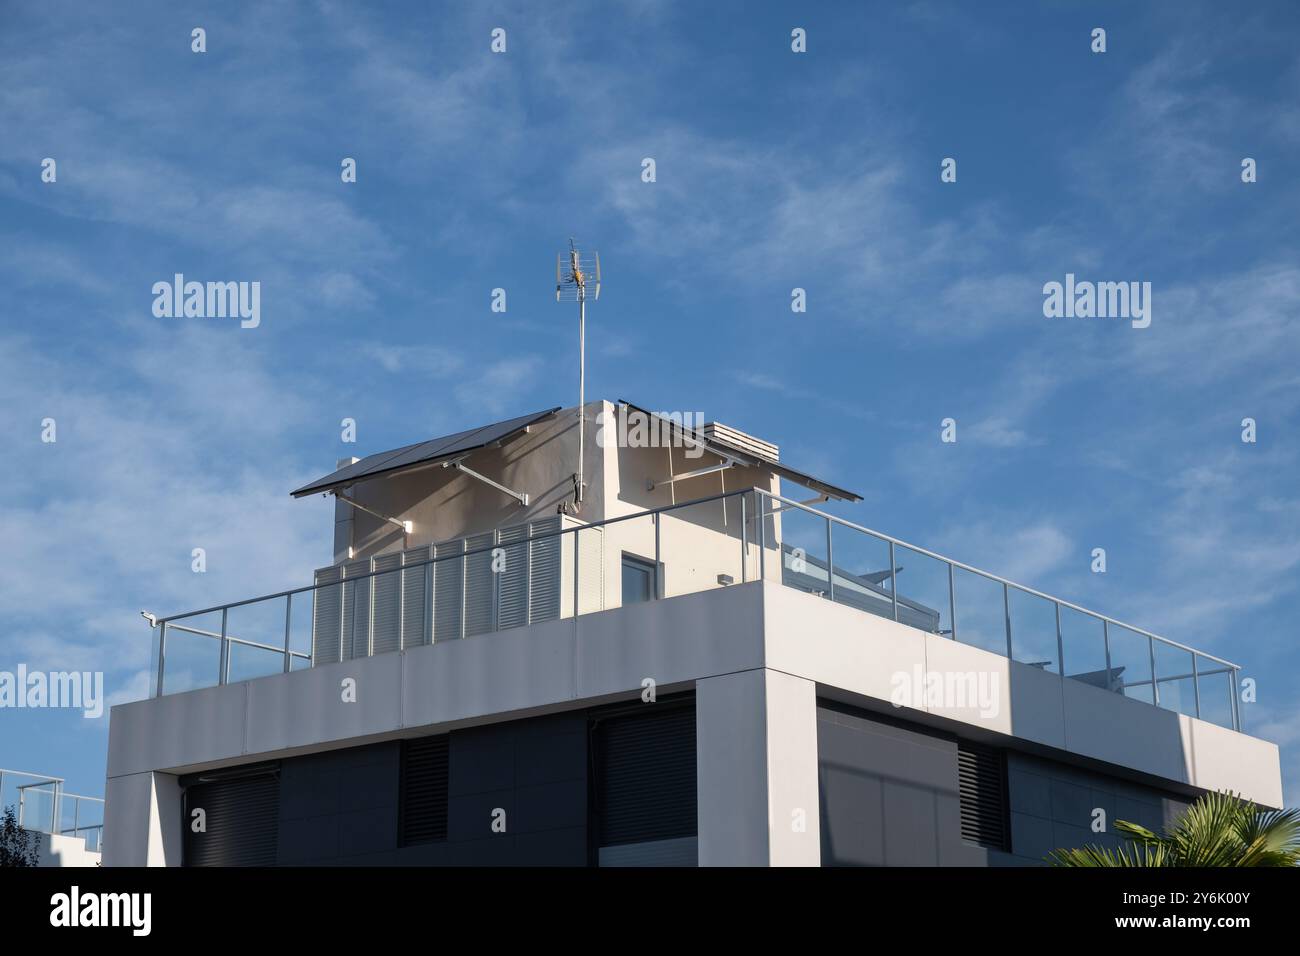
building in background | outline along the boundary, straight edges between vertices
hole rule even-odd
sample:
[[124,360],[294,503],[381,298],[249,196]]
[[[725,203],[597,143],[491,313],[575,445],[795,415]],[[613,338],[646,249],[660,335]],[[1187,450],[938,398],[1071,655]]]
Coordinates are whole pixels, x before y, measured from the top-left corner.
[[1270,807],[1282,803],[1277,746],[1241,733],[1235,665],[817,511],[813,504],[859,496],[783,463],[776,446],[719,424],[647,413],[626,403],[592,402],[584,408],[552,409],[340,464],[335,472],[294,492],[336,497],[334,559],[299,590],[156,620],[154,696],[112,709],[107,787],[108,865],[372,864],[999,865],[1039,862],[1052,848],[1110,841],[1115,818],[1158,827],[1202,790],[1231,789]]
[[0,812],[11,808],[19,826],[33,834],[38,866],[46,867],[99,866],[102,854],[104,799],[67,793],[62,778],[0,768]]

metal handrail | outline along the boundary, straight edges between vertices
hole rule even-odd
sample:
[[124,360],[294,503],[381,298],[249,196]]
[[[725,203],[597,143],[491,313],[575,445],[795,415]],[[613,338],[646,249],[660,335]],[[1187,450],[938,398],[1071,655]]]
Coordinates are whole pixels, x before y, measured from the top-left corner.
[[[1058,608],[1058,642],[1060,638],[1059,607],[1068,608],[1102,622],[1104,628],[1118,627],[1193,655],[1193,678],[1196,673],[1197,657],[1217,663],[1232,672],[1240,671],[1239,665],[1213,654],[1181,643],[1049,594],[953,559],[934,551],[819,510],[797,501],[757,488],[751,488],[718,494],[605,519],[574,527],[535,532],[530,528],[526,537],[509,543],[513,545],[529,543],[633,520],[650,518],[656,525],[656,551],[658,551],[659,521],[660,515],[738,496],[743,502],[751,493],[759,497],[754,515],[742,515],[743,521],[754,520],[759,523],[760,579],[763,575],[763,553],[767,547],[765,528],[765,518],[794,508],[827,521],[827,561],[831,560],[831,526],[836,524],[875,538],[889,545],[891,579],[897,572],[896,549],[900,547],[1001,584],[1008,596],[1010,587],[1050,602]],[[227,633],[218,634],[172,622],[219,612],[227,613],[232,609],[320,590],[449,561],[460,561],[501,548],[499,541],[484,546],[455,553],[431,557],[395,568],[367,571],[335,581],[320,582],[248,599],[155,619],[151,626],[184,631],[286,655],[286,659],[312,660],[312,655],[290,649],[287,645],[287,620],[285,647],[277,647],[236,637]],[[953,618],[955,597],[950,569],[949,574],[949,617]],[[1166,683],[1177,678],[1160,678],[1152,668],[1152,679],[1132,684]],[[897,595],[897,581],[891,588],[894,604],[907,600]],[[742,529],[742,547],[748,548],[748,534]],[[1234,723],[1239,725],[1235,695],[1233,701]],[[763,498],[770,499],[766,507],[761,507]],[[1222,673],[1216,670],[1204,672],[1208,675]],[[1106,640],[1109,667],[1109,636]],[[579,613],[575,604],[574,615]]]
[[[2,796],[5,776],[27,778],[33,781],[15,786],[18,795],[17,823],[25,829],[53,834],[78,836],[83,833],[99,832],[101,839],[104,826],[103,822],[81,825],[80,820],[81,802],[104,804],[104,798],[68,793],[64,788],[64,778],[0,768],[0,794]],[[42,819],[33,823],[25,819],[26,795],[28,790],[40,790],[50,795],[48,827]],[[73,804],[73,820],[71,828],[62,825],[63,808],[70,799]]]
[[913,551],[1039,597],[1176,647],[1213,660],[1232,668],[1239,669],[1238,665],[1204,651],[1185,645],[1173,640],[1046,593],[963,563],[903,540],[826,513],[781,496],[755,489],[761,495],[811,513],[828,520],[884,540],[896,546],[901,546]]
[[[155,619],[151,626],[156,627],[176,620],[193,617],[338,585],[347,582],[355,582],[382,575],[446,561],[457,560],[492,551],[503,546],[500,542],[483,547],[431,558],[394,568],[365,572],[337,581],[317,583],[253,598]],[[507,547],[569,534],[575,534],[586,530],[681,509],[739,495],[751,494],[750,488],[711,496],[704,498],[587,523],[580,526],[535,534],[530,532],[528,537],[505,543]],[[281,648],[274,649],[281,653]]]

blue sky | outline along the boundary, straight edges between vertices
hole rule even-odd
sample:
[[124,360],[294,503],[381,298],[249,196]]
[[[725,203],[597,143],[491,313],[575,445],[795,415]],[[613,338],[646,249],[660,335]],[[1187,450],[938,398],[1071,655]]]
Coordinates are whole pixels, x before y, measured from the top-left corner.
[[[8,559],[0,563],[0,669],[104,670],[112,702],[146,694],[151,636],[137,611],[177,612],[301,585],[331,557],[331,503],[287,495],[336,461],[575,399],[573,312],[553,302],[554,256],[572,234],[601,252],[605,283],[589,322],[588,394],[704,414],[779,442],[784,459],[867,496],[843,516],[1239,662],[1260,686],[1246,729],[1281,743],[1289,803],[1300,804],[1300,588],[1300,360],[1297,171],[1300,167],[1300,11],[1291,3],[884,4],[418,3],[22,4],[0,0],[0,420],[8,466],[0,513]],[[69,711],[0,711],[0,765],[63,775],[78,792],[102,794],[108,724]],[[260,281],[262,323],[153,317],[151,286],[179,272],[192,279]],[[1042,285],[1065,277],[1153,283],[1153,323],[1044,318]],[[357,419],[358,444],[340,443],[341,418]],[[807,29],[808,53],[791,53],[791,28]],[[1089,573],[1094,547],[1107,549],[1108,573]],[[958,160],[958,182],[940,183],[942,158]],[[206,548],[208,573],[191,573],[191,548]],[[341,158],[357,159],[358,182],[340,182]],[[1241,183],[1242,157],[1258,161],[1258,183]],[[958,443],[939,441],[943,418],[958,420]],[[1090,30],[1107,29],[1107,53],[1090,52]],[[791,288],[807,289],[808,312],[791,312]],[[1239,440],[1245,416],[1258,420],[1258,443]],[[193,27],[207,29],[207,53],[190,52]],[[507,30],[507,53],[489,52],[494,27]],[[495,287],[507,289],[508,312],[489,311]],[[41,182],[43,158],[57,159],[57,183]],[[40,441],[43,418],[57,420],[57,443]],[[642,158],[656,159],[657,182],[641,182]]]

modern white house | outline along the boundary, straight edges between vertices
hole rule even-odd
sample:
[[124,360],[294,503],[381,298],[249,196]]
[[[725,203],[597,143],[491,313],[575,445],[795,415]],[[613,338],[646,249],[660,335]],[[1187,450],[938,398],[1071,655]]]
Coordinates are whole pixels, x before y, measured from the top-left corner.
[[1277,746],[1242,732],[1237,665],[819,511],[815,504],[859,496],[782,462],[777,446],[723,425],[652,414],[623,402],[541,411],[355,460],[292,493],[335,497],[334,554],[297,590],[154,619],[155,685],[151,698],[113,707],[108,762],[105,865],[1010,865],[1038,863],[1052,848],[1111,841],[1116,818],[1158,827],[1202,791],[1230,789],[1271,808],[1283,802]]

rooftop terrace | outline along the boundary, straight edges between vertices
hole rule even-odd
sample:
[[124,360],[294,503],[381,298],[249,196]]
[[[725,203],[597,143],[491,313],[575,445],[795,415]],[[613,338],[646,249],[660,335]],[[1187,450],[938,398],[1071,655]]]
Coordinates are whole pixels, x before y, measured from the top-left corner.
[[318,570],[316,584],[157,619],[154,631],[154,696],[242,681],[268,675],[617,608],[641,600],[659,600],[761,580],[771,581],[1138,701],[1237,730],[1242,727],[1235,691],[1239,667],[1231,662],[755,487],[585,524],[563,515]]

